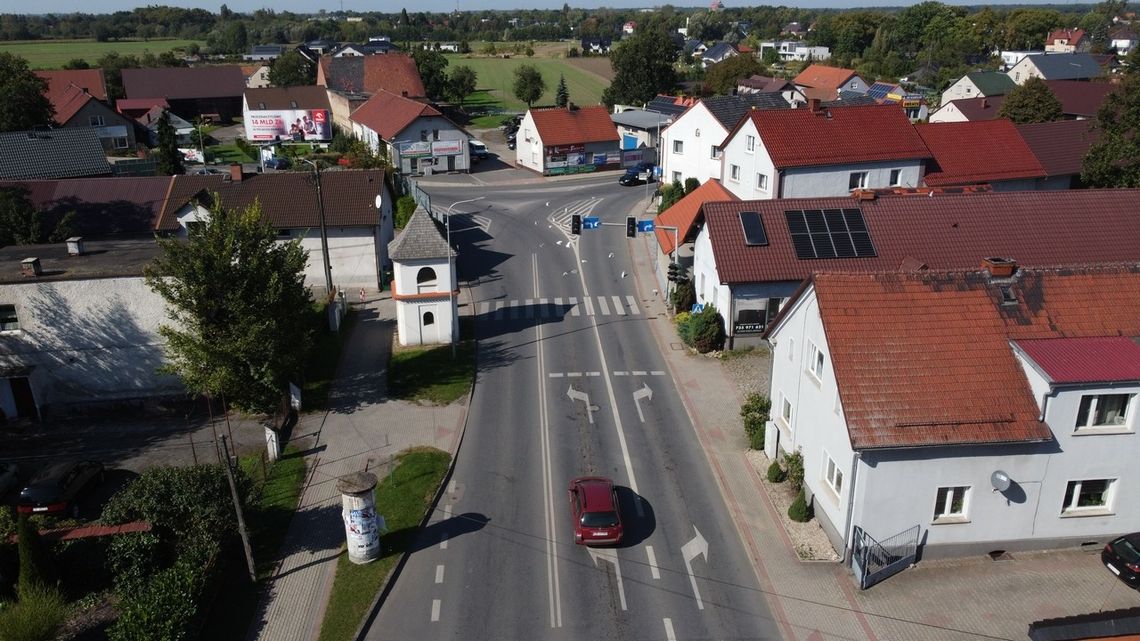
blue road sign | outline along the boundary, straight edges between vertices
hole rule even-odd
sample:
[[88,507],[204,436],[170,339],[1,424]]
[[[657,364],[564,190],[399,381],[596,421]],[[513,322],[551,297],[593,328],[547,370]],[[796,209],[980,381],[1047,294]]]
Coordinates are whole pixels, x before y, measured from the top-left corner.
[[637,232],[652,232],[655,228],[653,220],[638,220],[637,223]]
[[596,229],[600,227],[600,217],[584,217],[582,220],[582,229]]
[[691,313],[695,314],[703,312],[704,307],[704,303],[694,303],[691,308]]

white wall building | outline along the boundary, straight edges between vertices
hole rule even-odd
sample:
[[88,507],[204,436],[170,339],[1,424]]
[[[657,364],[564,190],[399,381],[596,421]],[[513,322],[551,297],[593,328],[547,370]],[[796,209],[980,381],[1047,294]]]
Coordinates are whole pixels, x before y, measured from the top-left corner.
[[456,341],[458,337],[457,296],[457,280],[454,268],[455,251],[448,245],[445,230],[423,208],[417,208],[407,225],[390,245],[389,252],[394,263],[394,282],[393,297],[397,302],[397,328],[400,345],[419,345],[444,344]]
[[805,42],[796,40],[786,40],[784,41],[766,41],[760,43],[760,56],[762,57],[767,49],[774,49],[782,62],[813,60],[817,61],[831,59],[829,47],[817,46],[809,46]]
[[419,175],[470,171],[472,165],[468,142],[472,138],[464,129],[447,118],[433,106],[385,91],[379,91],[349,115],[354,136],[364,141],[374,152],[386,157],[401,173]]
[[571,105],[567,108],[530,109],[523,117],[517,134],[516,165],[546,175],[581,173],[620,168],[622,163],[621,139],[613,120],[604,106],[579,107]]
[[998,72],[990,71],[988,72],[972,72],[965,75],[954,83],[942,93],[940,104],[944,106],[955,100],[1004,95],[1010,91],[1016,86],[1008,75]]

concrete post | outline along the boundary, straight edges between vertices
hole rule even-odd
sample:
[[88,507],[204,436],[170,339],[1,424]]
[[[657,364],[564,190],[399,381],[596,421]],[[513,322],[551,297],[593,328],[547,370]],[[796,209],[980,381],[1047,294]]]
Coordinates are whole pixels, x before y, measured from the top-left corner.
[[365,564],[378,559],[381,553],[380,536],[386,530],[383,518],[377,514],[375,508],[374,491],[378,478],[373,474],[366,472],[357,472],[338,478],[337,489],[342,495],[342,517],[345,525],[348,553],[350,561],[357,564]]

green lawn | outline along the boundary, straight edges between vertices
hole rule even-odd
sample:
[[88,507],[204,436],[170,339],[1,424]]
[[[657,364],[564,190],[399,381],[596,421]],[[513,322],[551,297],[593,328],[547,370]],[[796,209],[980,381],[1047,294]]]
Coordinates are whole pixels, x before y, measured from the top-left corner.
[[204,42],[176,39],[146,41],[136,40],[128,40],[112,42],[97,42],[93,40],[60,40],[12,41],[0,43],[0,50],[21,56],[28,60],[30,67],[34,69],[58,69],[72,59],[79,58],[86,60],[90,65],[95,66],[97,60],[107,53],[116,52],[125,55],[141,55],[148,51],[156,55],[166,51],[184,48],[195,42],[203,46]]
[[[477,88],[483,92],[501,108],[525,112],[526,104],[514,97],[512,89],[515,69],[524,64],[535,66],[542,75],[548,89],[536,105],[553,105],[560,75],[564,73],[571,102],[581,106],[600,104],[602,91],[610,84],[604,78],[569,64],[565,59],[517,56],[512,55],[510,59],[483,57],[466,58],[459,54],[446,54],[450,69],[461,65],[471,67],[477,75]],[[464,104],[473,105],[476,95]]]
[[375,491],[376,512],[384,517],[388,532],[382,536],[382,557],[372,563],[361,565],[352,564],[343,552],[339,559],[334,583],[322,624],[319,641],[349,641],[366,614],[368,607],[401,556],[415,540],[415,534],[448,469],[450,457],[447,453],[433,448],[414,448],[400,454],[393,472],[381,479]]
[[205,148],[208,161],[212,162],[235,163],[252,163],[258,160],[246,154],[234,143],[228,143],[209,146]]
[[393,352],[390,360],[388,386],[390,395],[395,398],[417,401],[429,401],[436,404],[448,404],[466,395],[469,391],[474,373],[474,343],[468,340],[458,344],[454,358],[451,345],[428,348],[403,349]]

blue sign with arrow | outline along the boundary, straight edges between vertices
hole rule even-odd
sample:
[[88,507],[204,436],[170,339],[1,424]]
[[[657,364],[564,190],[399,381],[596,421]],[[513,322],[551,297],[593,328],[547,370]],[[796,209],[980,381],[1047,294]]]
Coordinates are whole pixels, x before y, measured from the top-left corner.
[[586,217],[582,219],[582,229],[596,229],[600,227],[600,217]]
[[637,232],[652,232],[655,228],[653,220],[638,220],[637,223]]

